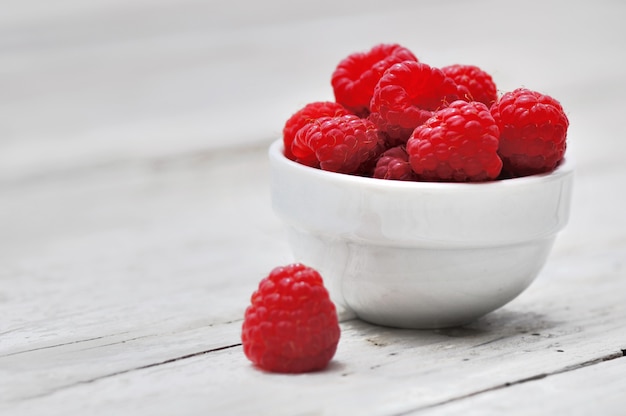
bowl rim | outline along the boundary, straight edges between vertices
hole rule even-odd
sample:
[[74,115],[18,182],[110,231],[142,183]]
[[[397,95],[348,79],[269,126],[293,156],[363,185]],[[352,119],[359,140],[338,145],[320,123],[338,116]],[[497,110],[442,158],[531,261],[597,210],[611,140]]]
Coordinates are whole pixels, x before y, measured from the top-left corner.
[[270,159],[282,163],[307,175],[317,175],[323,180],[358,184],[370,187],[383,187],[387,189],[395,188],[408,190],[412,189],[433,190],[441,189],[445,191],[480,187],[494,190],[500,187],[527,186],[548,180],[556,179],[573,171],[575,162],[567,154],[555,169],[549,172],[513,178],[478,182],[449,182],[388,180],[370,177],[327,171],[302,164],[287,158],[284,154],[284,144],[282,139],[276,139],[270,146],[268,151]]

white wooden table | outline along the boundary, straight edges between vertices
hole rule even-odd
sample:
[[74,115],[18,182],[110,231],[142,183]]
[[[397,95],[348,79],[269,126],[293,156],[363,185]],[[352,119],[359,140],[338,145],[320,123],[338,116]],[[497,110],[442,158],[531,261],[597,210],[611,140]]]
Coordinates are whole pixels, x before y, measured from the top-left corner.
[[[6,1],[1,2],[0,25],[0,415],[120,415],[247,414],[296,415],[513,414],[624,415],[626,404],[626,197],[626,125],[624,119],[626,88],[626,3],[614,1],[439,2],[409,1],[370,2],[322,0],[304,4],[282,0],[241,2],[186,0]],[[474,63],[491,72],[503,92],[523,85],[559,98],[571,120],[568,155],[577,161],[572,217],[539,277],[527,291],[505,307],[463,328],[424,331],[381,328],[356,320],[344,320],[338,352],[326,371],[301,375],[266,374],[254,368],[243,355],[239,337],[243,312],[259,280],[273,267],[293,261],[280,223],[270,210],[266,149],[290,114],[309,101],[333,98],[328,78],[339,58],[382,42],[399,42],[429,64]]]

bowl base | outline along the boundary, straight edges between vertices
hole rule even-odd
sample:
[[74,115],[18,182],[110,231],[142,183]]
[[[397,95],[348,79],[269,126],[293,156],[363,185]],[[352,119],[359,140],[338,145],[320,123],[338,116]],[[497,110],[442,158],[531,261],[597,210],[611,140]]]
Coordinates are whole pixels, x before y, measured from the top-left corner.
[[360,319],[378,325],[403,328],[428,329],[449,327],[467,324],[508,303],[525,290],[536,277],[545,263],[554,241],[554,237],[530,243],[491,247],[469,248],[433,248],[379,246],[324,236],[314,235],[291,228],[288,233],[296,260],[315,268],[321,273],[333,301],[342,307],[353,311]]

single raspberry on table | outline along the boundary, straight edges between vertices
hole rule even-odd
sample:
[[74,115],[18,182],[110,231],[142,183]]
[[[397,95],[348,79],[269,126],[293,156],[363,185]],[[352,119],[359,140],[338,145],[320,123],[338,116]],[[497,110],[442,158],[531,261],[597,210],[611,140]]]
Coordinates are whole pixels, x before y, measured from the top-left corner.
[[385,70],[393,64],[407,60],[418,61],[410,50],[398,44],[380,44],[365,52],[359,52],[351,54],[345,58],[338,64],[331,77],[331,81],[336,101],[363,118],[369,114],[369,107],[375,86]]
[[380,130],[386,132],[392,141],[391,146],[404,144],[415,128],[423,123],[432,116],[435,111],[446,106],[451,102],[468,95],[467,89],[456,84],[453,79],[448,77],[439,69],[420,62],[407,61],[393,65],[385,72],[376,85],[370,107],[371,111],[370,118]]
[[404,147],[405,146],[396,146],[384,152],[377,161],[373,176],[374,178],[383,179],[409,181],[418,180],[409,162],[409,157]]
[[448,107],[438,111],[424,124],[416,128],[407,143],[407,150],[412,168],[421,180],[430,181],[449,181],[458,182],[495,180],[501,172],[502,162],[497,153],[499,130],[487,106],[479,102],[467,102],[460,100],[451,103]]
[[291,151],[291,146],[296,134],[299,129],[308,124],[321,117],[346,115],[351,113],[345,107],[338,103],[330,101],[318,101],[307,104],[291,116],[286,122],[283,129],[283,139],[285,156],[293,160],[294,157]]
[[529,175],[553,171],[563,158],[566,150],[566,140],[569,121],[561,105],[556,99],[538,92],[523,88],[519,88],[504,94],[491,108],[491,113],[500,129],[500,142],[498,152],[504,163],[503,170],[513,177]]
[[461,97],[468,101],[472,100],[481,102],[490,107],[498,98],[496,85],[491,75],[480,68],[473,65],[454,64],[440,68],[444,73],[458,84],[467,88],[469,92],[469,97]]
[[337,117],[322,117],[303,127],[298,131],[292,144],[292,152],[297,162],[313,167],[318,167],[323,170],[352,174],[357,172],[361,166],[375,155],[379,146],[379,136],[378,131],[372,122],[354,115],[345,115]]
[[245,355],[260,368],[267,371],[286,373],[299,373],[320,370],[326,367],[336,352],[340,336],[340,330],[335,306],[330,299],[321,276],[315,269],[297,263],[273,269],[260,283],[258,288],[251,297],[251,303],[246,310],[242,330],[242,342]]

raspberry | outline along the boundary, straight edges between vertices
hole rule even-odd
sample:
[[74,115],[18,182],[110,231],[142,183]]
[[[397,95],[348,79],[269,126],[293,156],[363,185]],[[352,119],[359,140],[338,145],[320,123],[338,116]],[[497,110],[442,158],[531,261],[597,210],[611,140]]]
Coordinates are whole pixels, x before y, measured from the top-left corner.
[[291,146],[297,132],[301,128],[305,125],[312,122],[318,118],[328,116],[339,116],[351,113],[346,108],[335,102],[321,101],[319,102],[313,102],[306,105],[291,116],[286,122],[283,129],[283,139],[285,156],[292,160],[296,159],[291,152]]
[[355,173],[357,175],[369,177],[372,177],[377,163],[379,158],[385,151],[389,149],[387,144],[388,140],[387,135],[379,131],[378,134],[378,140],[377,145],[374,149],[370,155],[369,159],[362,163]]
[[433,181],[453,181],[457,182],[472,181],[483,181],[496,179],[501,172],[502,162],[497,154],[499,130],[487,106],[477,101],[469,102],[459,100],[452,103],[446,108],[438,111],[424,124],[416,128],[407,143],[407,150],[412,168],[418,175],[420,180]]
[[340,330],[335,306],[330,299],[320,274],[315,270],[302,264],[292,264],[282,267],[277,267],[265,278],[261,281],[258,288],[251,297],[251,305],[246,309],[242,330],[242,342],[245,355],[255,364],[266,371],[286,373],[299,373],[324,369],[334,355],[340,338]]
[[322,117],[303,127],[298,131],[292,144],[292,150],[297,162],[324,170],[342,173],[356,173],[361,165],[375,155],[379,144],[379,136],[375,125],[367,119],[362,119],[355,115],[346,115],[337,117]]
[[569,122],[560,103],[552,97],[523,88],[519,88],[511,92],[505,93],[491,108],[491,113],[500,129],[500,143],[498,152],[504,163],[503,169],[513,176],[523,176],[552,171],[557,166],[564,156],[566,149],[566,139]]
[[469,92],[469,96],[472,100],[481,102],[490,107],[498,98],[496,86],[491,76],[479,67],[471,65],[466,65],[456,64],[440,68],[444,73],[458,84],[467,88]]
[[424,63],[407,61],[393,65],[385,72],[376,86],[371,103],[371,111],[370,118],[380,130],[386,132],[392,140],[392,145],[404,144],[415,128],[423,123],[432,116],[434,111],[446,106],[450,102],[465,96],[467,92],[466,88],[457,86],[455,82],[444,74],[440,69],[432,67]]
[[369,114],[369,107],[375,85],[387,68],[396,63],[407,60],[418,61],[414,54],[403,46],[396,44],[378,44],[367,52],[360,52],[351,54],[339,63],[332,75],[331,81],[336,101],[360,116],[365,117]]
[[416,175],[412,169],[407,152],[403,146],[396,146],[384,152],[378,160],[373,174],[373,178],[408,181],[417,180]]

